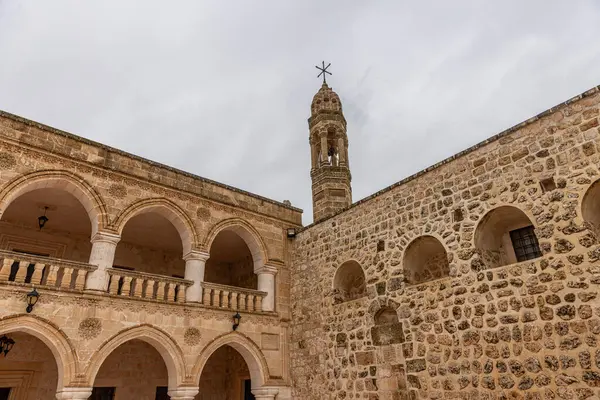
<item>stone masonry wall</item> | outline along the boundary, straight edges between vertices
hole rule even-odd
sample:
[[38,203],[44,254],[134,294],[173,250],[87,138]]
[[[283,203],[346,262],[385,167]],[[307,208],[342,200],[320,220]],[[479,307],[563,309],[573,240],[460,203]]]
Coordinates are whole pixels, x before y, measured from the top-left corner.
[[[600,245],[581,212],[585,194],[600,176],[599,94],[596,88],[572,100],[367,199],[331,218],[307,228],[295,238],[292,265],[292,335],[290,347],[295,399],[600,399],[600,303],[597,296],[600,283]],[[489,211],[504,204],[522,210],[534,226],[543,256],[534,260],[487,269],[473,239],[479,223]],[[415,238],[427,235],[435,237],[446,249],[449,265],[449,276],[419,284],[405,284],[404,251]],[[334,305],[332,283],[337,267],[349,260],[357,260],[366,274],[367,297]],[[398,323],[375,327],[375,315],[388,306],[397,312]],[[600,210],[600,204],[586,204],[586,209]]]

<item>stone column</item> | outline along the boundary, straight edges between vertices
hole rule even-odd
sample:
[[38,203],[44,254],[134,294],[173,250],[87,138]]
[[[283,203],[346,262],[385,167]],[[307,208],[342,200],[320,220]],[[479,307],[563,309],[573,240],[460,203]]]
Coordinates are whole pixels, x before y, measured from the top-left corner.
[[61,400],[86,400],[91,396],[92,392],[92,388],[86,387],[79,388],[81,387],[72,388],[66,387],[56,393],[56,399]]
[[194,400],[196,395],[200,392],[198,387],[186,387],[184,388],[180,388],[172,389],[168,391],[168,395],[169,395],[171,400]]
[[276,397],[279,391],[277,388],[261,387],[263,388],[259,388],[253,389],[251,391],[253,395],[254,395],[256,400],[275,400],[275,395]]
[[321,138],[321,164],[329,164],[328,157],[328,152],[327,137],[325,132]]
[[104,232],[98,232],[91,238],[92,247],[89,260],[89,264],[96,265],[98,269],[88,274],[85,286],[86,290],[101,291],[103,292],[107,290],[108,286],[108,275],[107,270],[112,268],[117,244],[120,240],[120,236],[115,234]]
[[182,258],[186,261],[185,268],[185,279],[193,281],[195,283],[186,290],[186,302],[202,302],[203,291],[201,285],[204,279],[205,265],[211,254],[197,251],[191,251]]
[[262,304],[262,311],[275,311],[275,276],[277,273],[277,268],[270,266],[266,265],[254,272],[258,275],[258,290],[268,293],[263,299]]
[[338,138],[338,154],[339,166],[344,166],[346,163],[346,157],[344,149],[344,142],[343,138]]

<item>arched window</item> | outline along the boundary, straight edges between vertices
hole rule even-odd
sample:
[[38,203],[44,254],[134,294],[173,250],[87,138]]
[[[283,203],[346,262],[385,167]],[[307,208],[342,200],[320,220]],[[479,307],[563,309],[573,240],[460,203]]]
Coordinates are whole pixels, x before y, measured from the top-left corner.
[[542,256],[533,225],[525,213],[516,207],[508,206],[502,206],[488,212],[481,220],[477,227],[475,234],[475,245],[480,253],[484,265],[488,268],[492,268],[537,258]]
[[375,325],[371,330],[371,335],[374,345],[379,346],[401,343],[405,341],[402,325],[399,321],[398,316],[396,311],[390,307],[383,307],[375,314],[374,319]]
[[582,216],[585,221],[591,225],[592,229],[597,236],[600,234],[600,181],[596,181],[588,190],[585,194],[582,201]]
[[404,259],[404,273],[406,282],[410,284],[416,284],[448,276],[449,274],[449,265],[446,250],[440,241],[434,237],[429,235],[419,237],[411,242],[405,252]]
[[333,283],[334,291],[334,304],[357,299],[366,295],[365,275],[360,265],[355,261],[347,261],[340,266],[336,272]]

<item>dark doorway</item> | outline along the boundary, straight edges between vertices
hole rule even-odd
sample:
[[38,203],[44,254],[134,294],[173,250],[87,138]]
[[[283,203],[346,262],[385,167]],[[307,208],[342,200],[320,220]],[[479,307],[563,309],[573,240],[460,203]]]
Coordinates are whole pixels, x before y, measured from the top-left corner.
[[250,379],[246,379],[245,381],[244,379],[244,400],[255,400],[255,396],[252,394],[251,389],[251,381]]
[[0,388],[0,400],[7,400],[9,399],[10,391],[11,393],[11,388]]
[[114,400],[115,392],[115,387],[94,387],[92,393],[91,398],[90,396],[89,400]]
[[156,389],[156,393],[155,400],[170,400],[170,398],[168,394],[168,387],[157,387]]

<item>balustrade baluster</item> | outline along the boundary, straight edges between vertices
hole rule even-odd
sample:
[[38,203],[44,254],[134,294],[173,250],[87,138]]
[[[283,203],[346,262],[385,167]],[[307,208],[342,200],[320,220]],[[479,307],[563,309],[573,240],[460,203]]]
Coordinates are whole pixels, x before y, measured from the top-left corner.
[[168,283],[167,301],[172,302],[175,300],[175,287],[174,283],[170,283],[172,282]]
[[178,284],[177,301],[178,303],[182,303],[185,302],[185,293],[187,288],[186,286],[182,284]]
[[124,276],[123,279],[123,284],[121,292],[122,297],[123,296],[130,296],[131,293],[132,277],[128,276]]
[[162,281],[159,281],[157,286],[157,290],[156,299],[161,301],[165,299],[165,290],[166,282]]
[[60,287],[63,288],[70,288],[72,275],[73,271],[73,268],[69,267],[64,267],[63,270],[63,275],[61,281]]
[[13,259],[5,258],[4,258],[0,271],[0,281],[8,281],[10,274],[11,271],[11,267],[14,261]]
[[232,291],[231,293],[230,308],[236,310],[238,309],[238,293]]
[[246,309],[246,298],[247,294],[243,293],[239,293],[238,299],[239,303],[239,310],[241,310],[245,311]]
[[119,275],[113,274],[112,273],[109,288],[109,293],[112,295],[118,295],[119,283],[121,277]]
[[133,294],[136,297],[141,298],[143,293],[144,279],[140,277],[135,277],[133,285],[134,285]]
[[58,280],[58,275],[59,267],[55,265],[50,265],[49,267],[49,271],[48,276],[46,281],[46,285],[51,286],[56,286],[57,278]]
[[34,271],[31,278],[31,283],[35,285],[38,285],[42,283],[43,273],[43,269],[44,271],[45,264],[40,263],[36,263],[34,266]]
[[146,285],[144,298],[152,299],[156,298],[154,297],[154,293],[155,283],[156,281],[152,279],[148,279],[146,282]]
[[220,305],[220,298],[221,290],[219,289],[213,289],[212,298],[212,305],[216,307],[219,307]]
[[78,290],[83,290],[85,286],[85,283],[87,272],[85,269],[79,269],[75,271],[76,275],[75,282],[75,289]]
[[211,297],[212,289],[207,287],[203,288],[203,304],[206,305],[211,305]]
[[263,295],[257,295],[255,298],[255,305],[254,310],[258,312],[261,312],[262,310],[262,301],[264,297]]
[[22,283],[24,283],[26,278],[28,266],[29,266],[29,262],[27,261],[20,261],[18,265],[18,268],[17,273],[15,277],[15,282]]
[[247,307],[248,311],[254,311],[254,302],[255,296],[252,294],[248,294]]
[[222,296],[221,307],[224,308],[230,308],[229,301],[229,296],[230,292],[225,290],[222,291]]

